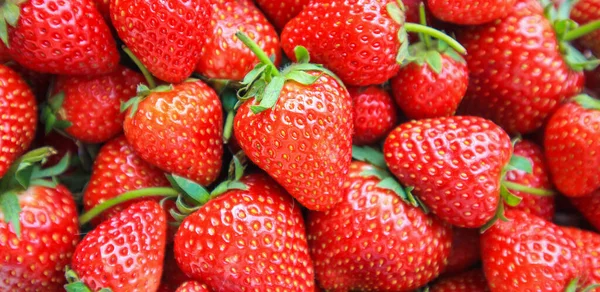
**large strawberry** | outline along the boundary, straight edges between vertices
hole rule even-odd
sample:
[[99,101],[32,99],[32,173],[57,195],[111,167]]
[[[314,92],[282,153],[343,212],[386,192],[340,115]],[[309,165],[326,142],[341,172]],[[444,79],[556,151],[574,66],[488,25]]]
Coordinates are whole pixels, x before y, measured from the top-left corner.
[[189,77],[200,58],[200,53],[203,42],[207,38],[206,34],[211,15],[209,0],[191,0],[161,1],[139,0],[111,0],[110,9],[111,18],[119,36],[141,63],[155,76],[162,80],[173,83],[179,83]]
[[366,145],[375,143],[382,140],[396,125],[398,118],[398,112],[394,103],[390,95],[385,89],[378,86],[371,86],[367,87],[352,87],[347,89],[352,99],[353,117],[354,130],[353,137],[353,144],[358,145]]
[[265,175],[258,174],[245,176],[240,181],[246,185],[246,190],[237,189],[228,191],[209,201],[183,220],[175,237],[175,257],[181,268],[187,275],[206,284],[214,291],[248,291],[253,290],[314,291],[314,275],[305,235],[304,223],[299,205],[272,180]]
[[488,286],[484,275],[482,271],[478,269],[439,279],[433,284],[429,288],[428,292],[489,292],[490,290]]
[[252,51],[243,44],[234,34],[239,30],[244,31],[270,56],[274,56],[274,64],[279,65],[281,58],[281,51],[279,43],[279,38],[275,30],[265,17],[251,1],[245,0],[209,0],[212,10],[212,18],[209,24],[209,36],[206,40],[200,52],[200,59],[196,67],[196,72],[210,78],[236,80],[241,80],[259,61]]
[[169,87],[163,86],[150,90],[143,88],[138,97],[133,99],[125,105],[130,107],[125,118],[124,127],[125,136],[138,155],[150,163],[164,170],[193,180],[203,185],[209,185],[218,177],[221,168],[223,148],[221,143],[223,128],[223,116],[221,104],[215,91],[203,82],[196,80],[189,80],[183,83]]
[[34,94],[38,102],[44,101],[47,96],[47,92],[50,86],[52,79],[52,75],[50,74],[34,71],[14,61],[11,61],[4,64],[9,67],[21,76],[26,83],[27,83]]
[[308,54],[304,48],[299,47],[297,52],[302,63],[294,64],[279,72],[266,55],[257,48],[247,36],[238,34],[254,51],[262,61],[247,77],[244,83],[245,99],[250,98],[241,105],[234,119],[234,134],[239,144],[250,160],[264,170],[278,182],[303,205],[312,210],[324,210],[330,208],[341,200],[340,192],[351,158],[352,131],[353,133],[351,99],[348,92],[341,82],[330,72],[319,66],[308,63]]
[[[600,284],[600,234],[575,228],[564,227],[563,231],[574,239],[578,249],[580,248],[585,268],[588,272],[584,279],[585,283],[596,284]],[[593,291],[600,291],[600,289],[592,290]]]
[[258,5],[275,26],[278,30],[282,30],[287,22],[293,18],[301,12],[308,4],[311,0],[284,0],[280,1],[262,0],[256,0],[257,5]]
[[37,107],[35,97],[26,83],[17,73],[4,65],[0,65],[0,152],[0,179],[7,171],[10,166],[29,146],[33,140],[35,134],[37,122]]
[[569,15],[562,15],[569,9],[560,9],[561,13],[557,13],[549,2],[546,11],[557,18],[549,20],[544,15],[544,9],[537,0],[518,0],[508,16],[488,24],[466,28],[459,31],[459,39],[469,52],[466,58],[470,73],[469,88],[460,110],[463,114],[478,115],[493,120],[510,133],[530,133],[541,127],[546,118],[566,99],[578,93],[582,90],[584,80],[582,70],[593,68],[594,62],[590,63],[566,41],[585,31],[586,28],[566,31],[570,26],[565,24]]
[[547,124],[544,139],[545,153],[554,184],[560,192],[571,197],[581,197],[600,189],[600,146],[600,101],[585,95],[578,95],[573,101],[563,105],[553,114]]
[[427,0],[428,7],[435,17],[444,21],[458,24],[469,25],[474,25],[486,23],[506,16],[509,14],[516,1],[517,0],[481,0],[477,1],[465,0]]
[[3,15],[0,19],[0,37],[7,46],[12,59],[24,66],[36,71],[57,74],[98,74],[107,73],[115,69],[119,61],[119,56],[115,42],[107,25],[96,8],[93,0],[77,0],[65,1],[42,0],[38,1],[4,1],[1,8]]
[[588,195],[583,197],[571,198],[571,202],[575,207],[585,218],[592,225],[598,230],[600,230],[600,189]]
[[88,233],[78,245],[73,256],[71,265],[72,271],[67,272],[67,276],[70,283],[66,285],[67,291],[88,291],[75,289],[86,286],[93,291],[98,291],[102,288],[108,288],[114,291],[156,291],[159,287],[163,266],[163,261],[165,250],[166,218],[161,206],[155,201],[144,201],[132,205],[104,222]]
[[310,211],[307,218],[307,226],[308,240],[318,282],[328,291],[411,291],[425,284],[439,275],[446,265],[452,239],[450,227],[436,218],[428,216],[420,209],[405,203],[398,194],[381,185],[386,178],[379,178],[373,173],[379,173],[383,170],[363,162],[353,162],[342,190],[342,202],[331,209],[324,212]]

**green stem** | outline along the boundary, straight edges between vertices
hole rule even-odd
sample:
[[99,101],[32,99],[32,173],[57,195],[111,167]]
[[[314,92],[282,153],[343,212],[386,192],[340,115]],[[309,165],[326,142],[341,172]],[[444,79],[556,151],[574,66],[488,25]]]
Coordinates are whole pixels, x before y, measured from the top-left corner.
[[127,54],[140,70],[144,76],[147,82],[150,89],[155,89],[156,85],[155,81],[152,75],[136,56],[133,54],[131,50],[124,46],[122,48],[125,53]]
[[224,126],[223,137],[224,143],[227,144],[231,137],[233,125],[234,118],[235,116],[235,112],[233,111],[229,111],[227,114]]
[[124,193],[114,198],[107,200],[96,206],[79,217],[80,225],[83,226],[91,220],[103,212],[111,208],[124,202],[140,198],[155,196],[171,197],[175,197],[179,194],[178,191],[172,188],[164,187],[155,187],[151,188],[146,188],[132,191]]
[[589,109],[596,110],[600,110],[600,100],[592,98],[592,97],[586,94],[581,94],[573,98],[574,101],[584,108]]
[[509,189],[526,193],[538,196],[546,197],[547,196],[552,196],[556,194],[553,191],[545,189],[535,188],[529,187],[516,183],[505,181],[504,180],[503,184]]
[[592,22],[588,23],[566,33],[563,38],[563,41],[572,41],[578,38],[588,34],[596,30],[600,29],[600,20],[597,20]]
[[[421,3],[419,7],[419,14],[420,24],[424,26],[427,26],[427,21],[426,16],[425,7],[424,3]],[[428,35],[421,33],[419,33],[419,38],[425,43],[425,47],[428,49],[432,48],[431,47],[431,37]]]
[[406,31],[411,32],[418,33],[422,33],[429,36],[439,40],[443,41],[456,51],[461,54],[466,54],[466,50],[459,42],[455,40],[451,37],[440,31],[429,27],[424,25],[412,23],[406,23],[404,26]]
[[272,72],[274,76],[278,76],[279,74],[278,70],[275,68],[277,68],[266,53],[250,38],[244,33],[240,31],[238,31],[235,35],[243,42],[258,58],[262,63],[272,67],[273,68]]

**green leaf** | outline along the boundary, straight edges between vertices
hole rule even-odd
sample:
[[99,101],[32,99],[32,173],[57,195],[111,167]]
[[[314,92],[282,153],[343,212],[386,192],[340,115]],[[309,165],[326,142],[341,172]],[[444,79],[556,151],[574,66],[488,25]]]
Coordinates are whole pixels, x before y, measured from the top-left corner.
[[228,190],[236,189],[241,190],[248,190],[248,186],[245,184],[239,181],[229,181],[228,184]]
[[387,168],[387,163],[386,165],[385,159],[382,153],[374,148],[369,146],[358,146],[352,145],[352,157],[357,160],[370,163],[375,166],[385,169]]
[[60,130],[64,130],[72,126],[72,124],[70,121],[64,120],[56,120],[56,121],[54,124],[54,128]]
[[34,167],[35,166],[31,163],[21,163],[17,169],[17,170],[15,174],[15,180],[18,182],[21,187],[25,189],[29,187]]
[[364,177],[375,177],[381,180],[391,176],[388,172],[382,169],[378,168],[374,168],[372,169],[368,169],[361,172],[360,175]]
[[296,46],[294,50],[295,55],[297,63],[309,63],[310,61],[310,56],[308,50],[303,46]]
[[55,123],[56,123],[57,119],[54,113],[50,112],[50,109],[46,106],[43,110],[42,114],[42,118],[44,122],[44,130],[46,135],[50,133],[54,127]]
[[51,181],[44,179],[34,179],[36,180],[31,180],[30,185],[40,186],[49,188],[53,188],[57,187],[58,183],[58,182],[53,180]]
[[404,13],[398,5],[397,3],[391,2],[386,5],[386,9],[388,13],[388,14],[396,23],[401,25],[405,23],[405,15]]
[[408,187],[404,189],[404,190],[407,196],[407,199],[410,204],[415,207],[419,207],[419,203],[416,198],[412,193],[412,190],[414,190],[414,187]]
[[174,174],[166,176],[170,179],[169,180],[175,183],[178,188],[190,197],[199,203],[203,204],[208,202],[210,195],[204,187],[197,183],[193,181],[183,177]]
[[64,101],[65,96],[64,92],[60,92],[56,94],[50,99],[48,104],[53,112],[57,112],[61,108]]
[[233,155],[234,168],[234,172],[235,176],[234,177],[235,181],[238,181],[243,175],[245,168],[243,164],[241,162],[237,155]]
[[269,65],[262,63],[260,63],[255,66],[253,70],[252,70],[246,75],[241,83],[243,85],[249,85],[253,83],[265,70],[268,66]]
[[577,292],[578,284],[579,280],[578,278],[574,278],[576,279],[571,280],[568,285],[565,289],[564,292]]
[[510,160],[509,163],[509,169],[516,170],[520,170],[530,174],[533,172],[533,168],[532,164],[530,160],[522,156],[517,155],[513,155]]
[[71,283],[64,285],[65,290],[68,292],[93,292],[82,282],[74,282],[72,283]]
[[42,169],[38,166],[34,167],[34,170],[31,176],[31,179],[35,179],[42,178],[57,176],[63,173],[67,170],[70,165],[71,156],[68,152],[57,164],[51,167],[46,168]]
[[[8,48],[10,47],[8,37],[8,30],[6,21],[4,17],[4,15],[0,14],[0,38],[2,41],[6,46]],[[0,8],[0,13],[2,13],[2,11]]]
[[581,94],[576,96],[572,99],[581,106],[586,109],[596,110],[600,110],[600,100],[592,98],[592,97],[586,94]]
[[15,27],[17,24],[20,17],[20,9],[18,5],[10,1],[5,1],[3,7],[2,7],[5,20],[10,26]]
[[12,225],[16,235],[20,238],[21,234],[21,228],[19,218],[21,211],[22,211],[18,201],[17,194],[11,190],[0,195],[0,207],[3,213],[5,222]]
[[522,200],[523,199],[515,195],[503,184],[501,184],[500,189],[500,195],[507,204],[512,207],[518,206]]
[[426,52],[425,59],[426,62],[432,69],[436,74],[440,74],[440,73],[442,69],[442,58],[441,54],[437,51],[434,50],[430,50]]
[[285,76],[286,79],[295,81],[301,84],[306,85],[310,85],[316,82],[321,76],[322,75],[319,75],[315,76],[310,74],[303,71],[289,71]]
[[594,290],[600,288],[600,284],[592,284],[586,287],[582,290],[580,291],[583,292],[589,292],[596,291]]
[[589,71],[593,70],[600,64],[600,60],[596,59],[597,58],[592,57],[588,59],[584,55],[571,45],[566,42],[561,43],[561,47],[563,50],[563,56],[566,63],[575,71],[582,71],[586,70]]
[[20,162],[27,163],[33,163],[42,161],[46,158],[50,156],[55,154],[57,152],[51,147],[42,147],[30,151],[21,157]]
[[403,201],[408,202],[408,197],[403,187],[392,177],[387,177],[380,181],[377,185],[379,187],[385,189],[390,190],[397,194]]
[[579,0],[564,0],[560,5],[558,8],[557,13],[557,18],[560,19],[569,19],[570,18],[570,14],[574,6]]
[[504,212],[505,212],[504,204],[501,201],[498,205],[495,216],[483,226],[481,227],[480,232],[480,233],[484,233],[485,232],[495,224],[498,220],[502,220],[502,221],[506,222],[510,221],[505,216]]
[[263,93],[262,99],[260,103],[259,107],[251,107],[252,111],[257,114],[265,110],[273,107],[276,103],[282,90],[285,83],[285,78],[281,76],[275,76],[271,81],[266,87]]

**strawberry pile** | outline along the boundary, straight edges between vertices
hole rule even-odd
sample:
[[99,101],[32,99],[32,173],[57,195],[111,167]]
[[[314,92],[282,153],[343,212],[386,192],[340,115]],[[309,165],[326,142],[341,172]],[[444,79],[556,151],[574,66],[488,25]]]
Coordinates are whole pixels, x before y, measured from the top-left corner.
[[0,0],[0,290],[53,292],[327,291],[508,292],[523,291],[600,292],[600,98],[600,0],[281,0]]

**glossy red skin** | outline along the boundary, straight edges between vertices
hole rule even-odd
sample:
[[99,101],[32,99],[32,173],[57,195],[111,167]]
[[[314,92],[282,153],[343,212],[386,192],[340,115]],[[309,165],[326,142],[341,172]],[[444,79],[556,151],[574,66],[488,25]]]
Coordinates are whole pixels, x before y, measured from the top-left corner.
[[281,59],[281,51],[278,34],[266,18],[254,4],[240,0],[210,0],[212,9],[212,18],[209,24],[209,36],[201,49],[200,58],[195,70],[202,75],[210,78],[234,80],[243,80],[246,74],[252,70],[259,61],[255,54],[236,37],[235,33],[241,30],[253,39],[268,56],[275,56],[275,65],[279,66]]
[[77,274],[83,283],[87,285],[93,291],[97,291],[103,288],[109,288],[115,291],[154,291],[158,289],[163,268],[163,261],[165,249],[166,218],[161,206],[156,201],[142,201],[131,206],[97,226],[94,230],[90,231],[78,245],[72,259],[71,267]]
[[175,238],[175,257],[181,269],[189,276],[208,285],[214,291],[252,291],[256,289],[278,291],[314,291],[314,273],[305,235],[304,222],[299,205],[272,180],[267,175],[253,174],[244,177],[240,180],[248,186],[247,190],[231,190],[208,202],[182,222]]
[[210,185],[218,176],[221,168],[223,149],[222,144],[223,118],[222,108],[219,98],[213,89],[201,81],[192,81],[175,85],[171,91],[152,93],[139,103],[138,111],[131,117],[128,111],[124,124],[125,136],[138,155],[148,162],[160,168],[166,172],[173,173],[193,180],[205,186]]
[[480,233],[478,229],[457,228],[453,228],[452,241],[452,247],[446,268],[443,274],[457,274],[466,271],[480,261]]
[[477,117],[461,116],[428,119],[402,124],[390,133],[384,144],[384,154],[388,167],[403,185],[414,187],[413,194],[417,195],[435,214],[443,220],[459,227],[476,228],[480,227],[494,217],[499,201],[500,180],[503,168],[509,161],[512,154],[512,145],[509,136],[499,127],[487,120]]
[[[600,259],[599,255],[600,251],[600,234],[575,228],[567,227],[563,227],[564,232],[575,240],[578,249],[581,251],[585,267],[588,272],[586,279],[587,283],[600,283]],[[597,288],[590,291],[600,291],[600,289]]]
[[582,256],[574,240],[563,231],[560,227],[531,214],[515,210],[506,210],[505,214],[509,221],[507,222],[500,220],[481,235],[481,246],[483,269],[491,289],[496,292],[511,291],[563,291],[570,281],[585,275],[585,268]]
[[76,0],[68,1],[46,0],[34,0],[25,2],[20,6],[20,17],[16,27],[9,27],[9,52],[13,60],[28,68],[36,71],[55,74],[86,75],[108,73],[115,69],[119,61],[119,54],[114,40],[106,23],[105,23],[92,0]]
[[47,92],[52,79],[52,75],[44,73],[37,72],[27,68],[14,61],[4,63],[8,67],[9,67],[20,75],[25,81],[27,83],[34,94],[38,103],[43,102],[46,98]]
[[65,129],[70,136],[85,143],[93,144],[106,142],[122,132],[125,115],[120,109],[120,105],[136,95],[137,85],[146,83],[142,74],[120,65],[114,72],[103,75],[91,76],[61,76],[57,78],[54,93],[64,92],[65,97],[58,115],[59,119],[71,122],[71,126]]
[[363,162],[353,162],[342,190],[343,201],[332,209],[322,212],[309,211],[307,219],[307,235],[318,281],[326,291],[410,291],[424,285],[438,276],[445,267],[450,251],[452,236],[450,227],[439,220],[427,215],[420,209],[408,206],[394,192],[375,186],[381,181],[375,177],[363,177],[360,172],[376,168]]
[[21,227],[21,238],[17,238],[12,225],[8,225],[4,220],[4,213],[0,211],[0,270],[0,291],[60,291],[66,282],[64,275],[64,268],[69,262],[79,238],[79,231],[77,209],[71,193],[64,186],[58,185],[55,189],[38,186],[31,186],[25,191],[18,195],[19,204],[23,210],[19,215]]
[[480,0],[476,1],[466,0],[427,0],[428,7],[432,14],[437,18],[444,21],[464,25],[474,25],[483,24],[507,16],[516,2],[516,0]]
[[[353,130],[351,100],[348,92],[330,75],[322,75],[316,82],[308,86],[290,80],[286,82],[275,106],[259,114],[253,114],[249,107],[255,103],[254,99],[247,101],[239,108],[234,120],[234,134],[240,146],[250,160],[264,170],[280,184],[304,206],[312,210],[325,210],[331,208],[341,200],[341,187],[351,161],[352,136]],[[314,75],[320,73],[308,72]]]
[[486,281],[485,276],[481,270],[478,269],[439,279],[432,285],[430,287],[429,291],[432,292],[487,292],[491,291],[488,286]]
[[322,64],[339,76],[345,85],[352,86],[364,86],[384,83],[398,72],[399,66],[395,59],[400,46],[397,36],[400,25],[394,22],[386,10],[386,4],[394,0],[325,0],[323,1],[313,1],[296,17],[287,23],[281,34],[281,45],[288,57],[295,61],[294,48],[299,45],[306,47],[313,63]]
[[269,19],[278,30],[282,30],[287,23],[293,18],[299,14],[308,4],[311,0],[284,0],[280,1],[264,0],[255,0],[256,3],[261,9]]
[[564,61],[558,50],[558,45],[554,31],[549,22],[544,16],[542,6],[535,0],[519,0],[508,17],[485,25],[466,28],[459,32],[458,39],[469,52],[466,58],[470,74],[469,88],[459,111],[463,114],[477,115],[490,119],[501,126],[509,133],[530,133],[541,127],[544,122],[560,105],[564,100],[579,93],[583,87],[584,80],[583,73],[572,71]]
[[204,284],[202,284],[196,281],[189,281],[184,283],[175,291],[178,292],[209,292],[212,290],[209,290],[208,286]]
[[571,198],[571,202],[575,207],[587,220],[591,224],[598,230],[600,230],[600,190],[598,190],[589,195],[582,197],[575,198]]
[[408,118],[413,119],[419,119],[434,118],[454,115],[467,90],[469,80],[467,67],[466,63],[459,62],[442,53],[442,71],[438,74],[432,70],[430,66],[425,63],[421,65],[414,62],[402,67],[396,76],[390,80],[394,97],[396,102]]
[[111,0],[110,11],[112,22],[119,36],[129,48],[153,75],[162,80],[172,83],[180,83],[190,76],[199,60],[201,48],[208,30],[208,25],[211,15],[209,0],[152,1],[146,0]]
[[[505,179],[506,181],[515,183],[529,187],[550,190],[554,189],[549,176],[549,172],[544,155],[540,146],[527,140],[522,140],[515,144],[514,149],[514,154],[528,159],[531,163],[533,172],[530,175],[523,171],[517,170],[513,170],[506,172]],[[523,211],[540,217],[548,221],[552,221],[555,209],[555,201],[554,196],[540,196],[514,190],[510,190],[513,194],[523,199],[520,204],[515,207],[507,206],[506,207]]]
[[0,178],[4,175],[10,166],[29,146],[34,139],[37,122],[37,107],[34,95],[23,79],[15,72],[11,69],[3,65],[0,65],[0,168]]
[[600,110],[586,109],[573,102],[561,106],[552,116],[548,122],[544,138],[544,146],[545,154],[552,178],[554,184],[559,191],[569,197],[580,197],[588,195],[600,188],[600,154]]
[[354,126],[353,145],[367,145],[375,143],[384,139],[391,130],[396,126],[398,113],[393,100],[388,92],[384,89],[378,86],[371,86],[367,87],[352,87],[348,88],[353,104],[353,120]]
[[[127,141],[124,136],[119,136],[105,144],[100,150],[94,162],[91,178],[87,185],[83,198],[84,211],[88,211],[97,205],[107,200],[126,192],[138,189],[153,187],[169,186],[170,185],[163,172],[159,169],[142,160],[134,151]],[[106,219],[116,215],[129,206],[145,199],[139,199],[123,203],[118,205],[105,211],[99,216],[92,221],[95,226]],[[162,199],[157,196],[157,200]]]
[[[575,3],[572,10],[570,15],[571,19],[581,25],[584,25],[590,22],[600,19],[600,0],[580,0]],[[589,33],[577,40],[580,45],[588,49],[592,50],[595,56],[600,56],[600,31],[595,31]]]

